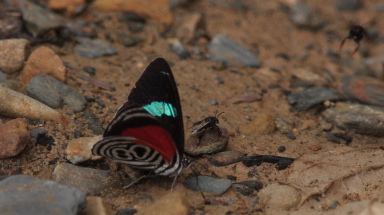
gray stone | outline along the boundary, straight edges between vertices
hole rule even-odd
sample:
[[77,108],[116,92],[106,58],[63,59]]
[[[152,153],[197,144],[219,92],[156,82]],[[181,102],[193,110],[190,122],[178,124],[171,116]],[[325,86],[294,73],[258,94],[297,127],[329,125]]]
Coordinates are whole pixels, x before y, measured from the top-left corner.
[[384,137],[384,108],[380,107],[372,106],[357,104],[351,104],[340,102],[338,102],[334,108],[330,108],[323,112],[323,115],[329,123],[330,122],[335,123],[339,127],[343,129],[352,131],[361,134],[370,135],[380,137]]
[[[54,168],[53,175],[54,179],[60,183],[78,187],[79,189],[88,194],[99,194],[107,189],[119,187],[119,186],[124,187],[120,184],[118,176],[114,175],[111,171],[107,171],[88,168],[77,166],[67,163],[61,163]],[[131,183],[128,180],[127,183]]]
[[304,2],[298,2],[292,6],[290,10],[291,16],[290,16],[292,21],[296,26],[304,28],[318,29],[322,26],[323,22],[320,18],[320,17],[317,13],[308,3]]
[[86,111],[84,115],[84,117],[87,121],[88,119],[88,128],[93,131],[93,132],[95,135],[99,135],[103,134],[104,130],[101,123],[96,115],[88,111]]
[[44,34],[51,30],[62,28],[64,25],[64,20],[63,18],[47,9],[45,9],[37,4],[33,3],[32,1],[24,0],[17,0],[22,13],[22,17],[24,21],[26,27],[29,32],[33,34],[34,37]]
[[189,52],[184,46],[178,39],[169,39],[168,42],[172,51],[176,53],[179,57],[182,60],[186,59],[190,57],[190,53]]
[[355,11],[361,8],[363,5],[362,1],[358,0],[339,0],[336,2],[336,6],[337,10],[342,11]]
[[328,100],[332,100],[331,101],[343,99],[343,96],[338,92],[336,90],[319,87],[315,87],[306,90],[288,95],[287,98],[289,103],[296,108],[296,110],[300,111],[308,109],[316,105]]
[[17,175],[15,176],[8,177],[0,182],[0,188],[1,192],[0,199],[0,214],[37,214],[76,215],[84,209],[86,205],[86,195],[78,189],[70,186],[62,185],[54,181],[48,181],[40,180],[28,175]]
[[100,39],[96,39],[92,40],[88,39],[81,39],[79,45],[78,43],[75,47],[75,53],[76,53],[81,56],[86,58],[93,59],[100,57],[104,55],[115,55],[118,53],[114,47],[108,42],[104,40]]
[[44,74],[40,74],[31,80],[28,85],[26,89],[27,93],[33,98],[53,108],[60,108],[64,105],[69,106],[73,111],[77,112],[82,111],[85,107],[87,101],[86,101],[85,97],[74,88],[48,75]]
[[214,37],[208,47],[210,51],[211,55],[210,60],[224,62],[232,66],[239,66],[256,67],[260,67],[261,63],[258,58],[257,58],[248,50],[237,42],[225,35],[220,34]]
[[210,192],[222,194],[224,193],[231,187],[232,183],[230,180],[222,179],[217,179],[209,176],[199,175],[201,176],[194,177],[186,181],[184,185],[190,189],[197,191],[206,192]]
[[6,80],[6,75],[0,71],[0,83],[7,81]]

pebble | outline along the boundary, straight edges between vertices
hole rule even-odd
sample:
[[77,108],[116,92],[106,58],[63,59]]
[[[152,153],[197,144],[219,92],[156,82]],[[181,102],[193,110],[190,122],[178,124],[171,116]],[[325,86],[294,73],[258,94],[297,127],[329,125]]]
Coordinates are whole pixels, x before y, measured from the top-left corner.
[[41,128],[36,128],[38,129],[34,129],[30,131],[30,133],[32,136],[32,138],[36,140],[39,135],[47,135],[49,133],[48,130]]
[[13,74],[19,71],[23,68],[25,59],[27,58],[30,52],[30,44],[28,40],[24,39],[7,39],[5,40],[0,40],[0,68],[1,72],[3,72],[7,74]]
[[84,71],[91,75],[96,75],[96,69],[94,67],[86,66],[85,68],[84,66]]
[[17,155],[23,151],[30,141],[30,135],[27,129],[28,125],[25,119],[15,119],[0,125],[0,159],[10,158]]
[[278,149],[279,152],[284,152],[286,149],[286,147],[284,146],[279,146]]
[[6,75],[2,72],[0,70],[0,83],[2,83],[6,81],[7,80]]
[[[380,55],[380,56],[371,57],[367,58],[364,59],[361,70],[365,71],[368,67],[368,72],[372,74],[375,77],[380,80],[384,80],[384,55]],[[383,4],[384,6],[384,3]]]
[[252,180],[253,181],[245,181],[239,182],[233,185],[243,185],[253,189],[257,191],[261,190],[263,188],[263,184],[261,182]]
[[87,199],[87,205],[83,212],[80,214],[89,215],[111,215],[116,213],[112,210],[112,208],[107,204],[108,203],[101,198],[102,197],[95,196],[88,196]]
[[[186,153],[193,156],[199,156],[205,154],[210,154],[219,152],[225,150],[228,144],[229,140],[229,134],[227,129],[216,126],[212,129],[207,129],[201,139],[199,139],[199,135],[192,135],[187,138],[185,146],[185,153]],[[220,128],[221,133],[221,137],[220,135],[219,130]]]
[[124,1],[116,0],[97,0],[93,2],[93,6],[100,9],[104,10],[119,11],[125,11],[135,13],[146,17],[150,17],[154,21],[165,27],[165,29],[161,29],[161,32],[171,25],[173,21],[173,13],[171,9],[169,1],[153,1],[147,2],[149,1],[135,0]]
[[77,14],[82,11],[83,11],[86,6],[86,0],[68,0],[64,1],[60,0],[50,0],[48,3],[48,5],[51,9],[56,10],[66,10],[67,14],[70,16],[76,15]]
[[345,76],[342,80],[342,89],[349,99],[360,101],[358,102],[362,103],[376,105],[384,107],[384,101],[383,97],[384,87],[384,82],[371,77],[355,76]]
[[290,16],[291,20],[296,26],[301,28],[318,29],[323,26],[323,22],[320,17],[318,13],[313,9],[311,5],[305,2],[299,2],[295,3],[290,9]]
[[210,55],[210,60],[224,62],[231,66],[238,66],[255,67],[257,68],[261,66],[260,60],[254,56],[251,52],[237,42],[225,35],[220,34],[215,36],[210,43],[208,47],[210,51],[211,57]]
[[196,35],[197,29],[197,28],[202,27],[203,27],[203,18],[202,14],[197,12],[192,12],[194,13],[189,13],[184,16],[183,19],[182,23],[177,29],[176,35],[179,40],[184,43],[189,43],[193,41],[195,39],[199,37],[199,35]]
[[20,8],[22,13],[22,17],[26,28],[35,38],[46,33],[51,30],[59,29],[63,27],[65,22],[62,17],[52,12],[48,9],[46,9],[31,1],[27,0],[16,0]]
[[210,106],[211,105],[213,106],[218,105],[218,101],[214,99],[209,99]]
[[66,105],[72,109],[73,111],[78,112],[82,111],[85,107],[87,102],[84,96],[80,93],[74,88],[48,75],[44,74],[40,74],[31,80],[28,85],[26,89],[28,95],[45,104],[53,108],[60,108]]
[[115,174],[110,171],[100,170],[89,168],[77,166],[67,163],[59,163],[55,168],[53,172],[53,177],[57,182],[72,186],[78,187],[81,190],[87,194],[99,194],[103,191],[109,189],[123,187],[120,183],[119,178]]
[[30,81],[35,77],[40,74],[46,74],[51,76],[57,79],[62,82],[66,82],[66,75],[67,71],[65,66],[63,62],[59,56],[51,49],[45,46],[41,46],[32,52],[27,61],[25,65],[21,74],[21,81],[24,86],[27,86]]
[[188,200],[187,202],[186,189],[183,187],[176,187],[175,191],[169,192],[165,195],[157,199],[156,200],[155,202],[148,206],[141,208],[139,208],[138,213],[134,214],[137,215],[186,215],[190,214]]
[[326,139],[329,141],[339,144],[341,143],[341,142],[338,137],[337,138],[334,134],[330,133],[327,133],[326,135]]
[[260,166],[263,162],[276,164],[276,169],[281,170],[285,169],[294,162],[295,159],[294,158],[284,157],[272,155],[252,155],[244,158],[242,161],[245,166],[249,167],[256,166],[254,165]]
[[286,133],[292,132],[293,127],[291,123],[282,118],[278,117],[276,117],[274,123],[275,123],[275,127],[277,130],[278,131],[283,134],[288,134]]
[[209,176],[199,175],[201,176],[193,177],[191,178],[186,181],[184,185],[188,188],[194,190],[194,191],[209,192],[221,194],[223,194],[231,187],[232,183],[230,180],[224,179],[217,179]]
[[103,134],[104,130],[101,123],[96,115],[88,111],[87,110],[84,114],[84,119],[88,121],[88,128],[93,131],[93,132],[95,135],[99,135]]
[[189,58],[190,57],[190,53],[189,52],[180,41],[176,38],[172,38],[168,39],[168,42],[172,51],[176,53],[179,57],[180,60],[184,60]]
[[64,32],[69,35],[67,36],[72,36],[76,38],[95,38],[97,37],[97,33],[95,28],[96,27],[82,19],[76,19],[74,20],[68,21],[68,22],[65,27],[65,31]]
[[84,38],[80,40],[80,43],[75,46],[75,53],[81,56],[86,58],[93,59],[100,57],[104,55],[114,55],[118,54],[117,50],[108,42],[104,40],[100,39],[93,39],[95,40],[87,39]]
[[121,210],[120,210],[115,214],[117,215],[135,215],[137,212],[137,210],[132,208],[125,208]]
[[270,185],[262,189],[258,194],[259,199],[259,203],[262,207],[287,209],[292,208],[298,206],[301,200],[301,194],[298,190],[287,185],[271,184]]
[[292,70],[292,75],[297,78],[299,79],[298,83],[294,83],[290,86],[291,88],[304,87],[314,85],[314,83],[322,83],[324,82],[324,78],[317,74],[310,68],[296,68]]
[[293,140],[297,139],[296,135],[294,133],[290,132],[288,132],[287,135],[287,137],[291,139],[292,140]]
[[49,107],[27,96],[7,88],[0,86],[0,114],[3,116],[13,118],[22,117],[34,120],[53,120],[61,123],[65,125],[65,124],[69,123],[67,121],[61,114]]
[[36,139],[36,144],[39,145],[43,146],[44,147],[49,151],[53,150],[52,149],[52,146],[56,146],[55,141],[53,137],[48,135],[44,133],[40,134],[39,134]]
[[235,163],[240,162],[244,156],[244,153],[237,151],[224,151],[226,152],[221,152],[211,156],[211,163],[216,166],[226,166]]
[[134,35],[130,35],[125,33],[119,33],[121,34],[117,34],[117,39],[116,37],[117,42],[121,43],[122,44],[126,47],[132,47],[140,43],[144,42],[144,39],[140,37]]
[[260,94],[248,93],[244,93],[246,94],[237,95],[229,99],[229,101],[233,104],[248,103],[257,101],[261,101],[262,100],[262,96]]
[[2,12],[0,18],[0,23],[2,23],[2,26],[6,26],[7,27],[0,28],[0,39],[16,38],[20,36],[22,33],[23,29],[23,25],[22,21],[20,17],[22,16],[20,11],[14,10],[10,10],[4,9],[8,6],[3,7]]
[[384,108],[380,107],[371,106],[358,104],[353,104],[338,102],[334,108],[330,108],[324,111],[323,114],[327,121],[335,124],[340,128],[361,134],[382,137],[384,136]]
[[337,10],[342,11],[355,11],[361,9],[363,5],[362,1],[358,0],[339,0],[336,2],[336,6]]
[[28,175],[16,175],[8,177],[0,182],[0,190],[2,191],[2,195],[0,195],[0,214],[44,214],[67,215],[75,215],[80,213],[85,208],[87,203],[85,194],[75,187],[63,185],[51,180],[40,180]]
[[245,133],[246,134],[251,134],[266,135],[270,135],[274,133],[275,129],[275,118],[273,115],[269,114],[262,114],[258,116],[254,120],[247,124],[241,126],[241,131]]
[[312,150],[313,151],[318,151],[322,149],[321,145],[319,144],[314,144],[309,146],[308,145],[308,149]]
[[288,102],[298,111],[302,111],[310,108],[314,106],[322,103],[328,100],[334,101],[343,99],[343,97],[340,93],[335,90],[326,88],[319,87],[315,87],[300,92],[294,93],[291,94],[287,96]]
[[66,151],[67,158],[71,163],[76,164],[86,161],[91,160],[96,160],[101,159],[101,156],[93,156],[91,151],[94,144],[98,141],[102,139],[101,135],[93,137],[83,137],[76,139],[71,140],[68,144]]

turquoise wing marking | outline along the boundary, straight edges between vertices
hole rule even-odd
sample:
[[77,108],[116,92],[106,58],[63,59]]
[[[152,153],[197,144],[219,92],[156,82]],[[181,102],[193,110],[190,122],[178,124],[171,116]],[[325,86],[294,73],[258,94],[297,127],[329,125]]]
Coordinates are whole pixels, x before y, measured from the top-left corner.
[[172,104],[164,102],[158,102],[156,101],[143,107],[146,111],[148,111],[151,115],[160,117],[164,114],[168,116],[174,117],[178,116],[176,115],[178,114],[176,109]]

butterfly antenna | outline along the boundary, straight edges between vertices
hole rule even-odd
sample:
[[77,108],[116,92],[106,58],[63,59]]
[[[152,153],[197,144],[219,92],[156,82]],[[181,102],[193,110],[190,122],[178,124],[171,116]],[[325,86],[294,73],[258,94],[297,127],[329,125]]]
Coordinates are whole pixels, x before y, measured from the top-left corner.
[[217,115],[216,116],[217,119],[221,114],[225,113],[223,112],[222,112],[220,113]]

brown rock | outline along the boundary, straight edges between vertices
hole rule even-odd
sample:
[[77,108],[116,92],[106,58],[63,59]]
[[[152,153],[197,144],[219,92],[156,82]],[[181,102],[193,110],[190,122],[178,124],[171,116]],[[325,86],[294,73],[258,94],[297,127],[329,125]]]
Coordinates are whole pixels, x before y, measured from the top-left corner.
[[101,156],[93,156],[91,151],[94,144],[98,141],[102,139],[101,135],[93,137],[84,137],[72,140],[69,142],[66,150],[67,158],[71,163],[76,164],[92,159],[93,160],[101,159]]
[[321,144],[312,144],[314,145],[310,145],[308,148],[313,151],[318,151],[322,149],[323,148],[319,145]]
[[202,20],[203,17],[202,14],[198,13],[194,12],[196,13],[187,14],[183,19],[183,23],[178,28],[177,33],[176,33],[181,42],[186,43],[188,43],[192,41],[195,37],[196,30],[198,27],[203,25]]
[[[117,175],[110,171],[99,170],[95,169],[82,167],[73,165],[68,163],[61,163],[54,168],[53,175],[53,179],[60,183],[77,187],[84,192],[88,194],[99,194],[103,191],[113,188],[120,187],[124,187],[120,183]],[[128,180],[127,183],[131,183]]]
[[66,10],[68,15],[75,15],[76,11],[80,8],[85,7],[86,3],[86,0],[64,0],[66,1],[60,0],[50,0],[49,3],[48,2],[50,8],[54,10]]
[[287,209],[292,208],[296,206],[300,203],[301,199],[301,193],[297,190],[296,189],[286,185],[272,184],[271,184],[260,191],[258,195],[260,204],[261,206],[271,208],[278,208]]
[[91,215],[114,215],[115,213],[110,207],[101,197],[93,196],[88,196],[87,199],[87,204],[86,208],[82,212],[82,214]]
[[10,74],[17,72],[23,68],[25,59],[26,59],[30,52],[29,41],[25,39],[10,39],[6,40],[0,40],[0,70],[5,73]]
[[67,81],[66,80],[66,68],[63,62],[57,54],[51,49],[47,47],[42,46],[32,52],[28,59],[24,68],[21,75],[21,80],[23,85],[26,86],[28,85],[29,81],[39,74],[47,74],[63,82]]
[[166,195],[156,200],[153,204],[148,206],[149,207],[139,209],[137,214],[135,215],[188,215],[189,213],[189,206],[186,197],[186,191],[184,187],[182,187],[178,186],[173,192],[170,192]]
[[4,124],[0,125],[0,159],[3,159],[15,156],[19,154],[26,146],[30,141],[30,135],[27,129],[27,123],[25,119],[16,119],[8,122]]
[[274,133],[275,129],[275,118],[273,115],[267,114],[263,114],[259,116],[254,120],[250,123],[246,125],[242,126],[241,131],[245,133],[246,134],[253,134],[255,133],[261,135],[269,135]]

